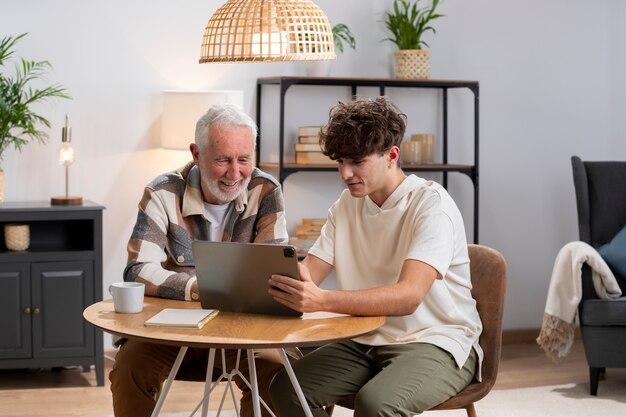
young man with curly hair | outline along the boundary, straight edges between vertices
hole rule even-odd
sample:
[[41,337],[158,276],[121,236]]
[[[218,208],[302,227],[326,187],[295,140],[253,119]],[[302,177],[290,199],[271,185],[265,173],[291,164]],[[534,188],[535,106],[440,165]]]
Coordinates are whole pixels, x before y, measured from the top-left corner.
[[[325,154],[338,163],[338,171],[347,188],[329,210],[321,235],[300,266],[301,282],[277,274],[270,278],[270,293],[276,300],[297,311],[306,312],[322,311],[361,316],[387,316],[384,325],[377,330],[352,340],[328,344],[305,356],[292,366],[314,416],[327,416],[323,408],[355,395],[355,416],[414,416],[458,393],[476,377],[480,378],[481,349],[478,342],[482,327],[471,292],[469,260],[464,226],[460,212],[446,190],[435,182],[404,173],[400,166],[400,146],[406,127],[406,117],[385,97],[375,99],[359,99],[334,106],[320,140]],[[269,394],[279,417],[296,417],[305,415],[284,370],[275,375]],[[336,272],[338,290],[325,290],[318,286],[332,271]]]

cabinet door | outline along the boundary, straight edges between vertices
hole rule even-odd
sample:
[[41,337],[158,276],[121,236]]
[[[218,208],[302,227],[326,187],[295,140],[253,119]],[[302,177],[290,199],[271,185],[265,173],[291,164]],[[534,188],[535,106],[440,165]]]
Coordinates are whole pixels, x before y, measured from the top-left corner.
[[94,329],[83,318],[82,314],[84,309],[94,302],[93,261],[69,261],[61,262],[36,263],[32,264],[32,287],[33,313],[32,317],[33,335],[33,357],[40,358],[89,356],[94,355]]
[[31,317],[29,313],[31,288],[30,283],[29,263],[0,263],[0,359],[31,358]]

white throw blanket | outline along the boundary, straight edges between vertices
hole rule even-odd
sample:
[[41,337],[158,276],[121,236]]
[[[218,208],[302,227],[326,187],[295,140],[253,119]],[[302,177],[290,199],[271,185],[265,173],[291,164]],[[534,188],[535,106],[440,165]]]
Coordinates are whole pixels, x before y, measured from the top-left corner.
[[592,280],[595,291],[600,298],[616,298],[621,296],[621,291],[613,274],[607,264],[596,250],[585,242],[575,241],[566,244],[559,252],[555,260],[548,292],[542,327],[537,342],[544,351],[553,361],[557,361],[569,354],[574,339],[574,322],[578,306],[582,297],[582,265],[586,262],[592,269]]

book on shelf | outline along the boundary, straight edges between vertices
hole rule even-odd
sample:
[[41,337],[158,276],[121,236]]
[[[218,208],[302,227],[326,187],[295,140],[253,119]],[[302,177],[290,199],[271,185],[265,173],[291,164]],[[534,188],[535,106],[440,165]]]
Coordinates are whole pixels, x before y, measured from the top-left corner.
[[144,322],[145,326],[158,326],[169,327],[192,328],[200,329],[210,320],[217,315],[219,311],[215,309],[187,309],[165,308]]
[[327,165],[332,166],[336,165],[336,161],[331,160],[328,156],[324,155],[321,151],[296,151],[296,164],[303,165]]
[[295,145],[295,151],[316,151],[321,152],[322,149],[319,143],[298,143],[296,144]]
[[326,222],[327,219],[325,218],[303,218],[302,220],[302,224],[304,224],[316,226],[323,226]]
[[321,126],[304,126],[299,128],[299,136],[319,136],[320,133],[322,128]]
[[317,233],[319,234],[323,226],[324,225],[318,225],[320,226],[315,225],[299,224],[300,225],[296,225],[296,234],[309,233]]
[[301,233],[296,233],[296,237],[299,239],[304,240],[315,240],[320,236],[320,232],[305,232]]
[[326,219],[320,219],[304,218],[300,224],[296,225],[296,238],[303,240],[315,240],[319,237],[322,228],[326,221]]
[[302,144],[319,144],[319,135],[315,135],[313,136],[299,136],[298,138],[298,142]]

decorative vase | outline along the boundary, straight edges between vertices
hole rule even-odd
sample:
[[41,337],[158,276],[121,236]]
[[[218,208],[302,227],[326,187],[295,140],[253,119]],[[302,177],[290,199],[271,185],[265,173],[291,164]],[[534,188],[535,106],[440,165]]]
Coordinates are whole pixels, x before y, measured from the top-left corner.
[[328,60],[320,60],[318,61],[305,61],[305,70],[306,76],[313,77],[329,77],[330,73],[332,61]]
[[395,57],[395,77],[402,79],[430,79],[430,50],[414,49],[416,50],[399,50],[394,53]]
[[29,248],[30,240],[30,230],[28,224],[4,224],[4,230],[5,244],[7,248],[12,251],[24,251]]
[[3,169],[0,168],[0,204],[1,206],[4,200],[4,173]]

